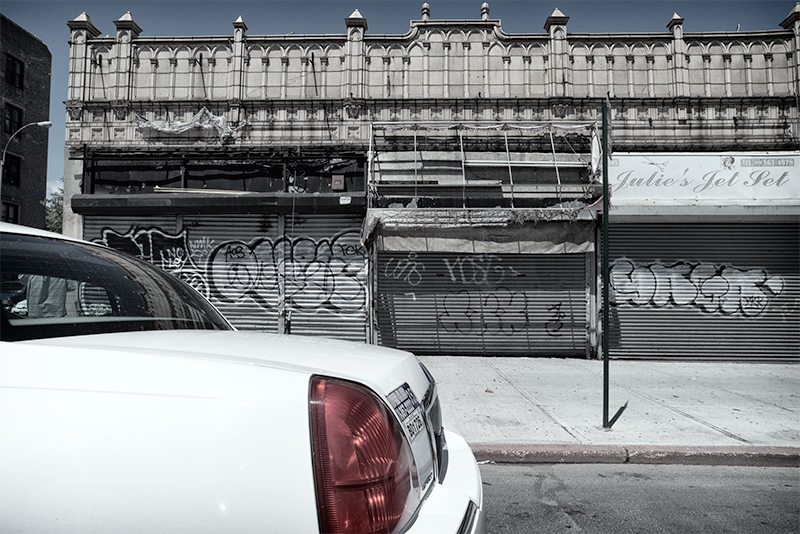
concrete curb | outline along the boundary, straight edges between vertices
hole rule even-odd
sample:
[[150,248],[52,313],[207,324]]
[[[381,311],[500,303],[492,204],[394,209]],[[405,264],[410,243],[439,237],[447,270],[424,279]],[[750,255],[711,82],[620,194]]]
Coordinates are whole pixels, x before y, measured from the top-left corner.
[[790,447],[708,446],[590,445],[548,444],[512,445],[469,444],[478,462],[547,464],[560,463],[624,463],[647,464],[745,466],[800,467],[800,448]]

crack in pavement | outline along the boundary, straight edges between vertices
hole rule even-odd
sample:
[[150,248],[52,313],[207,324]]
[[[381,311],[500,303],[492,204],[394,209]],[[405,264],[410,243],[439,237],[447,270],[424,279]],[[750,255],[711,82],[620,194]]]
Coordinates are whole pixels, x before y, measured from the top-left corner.
[[553,414],[547,410],[539,400],[503,372],[495,365],[487,359],[483,359],[484,363],[493,369],[496,374],[510,385],[521,395],[528,401],[541,411],[546,417],[552,421],[580,444],[588,442],[586,437]]

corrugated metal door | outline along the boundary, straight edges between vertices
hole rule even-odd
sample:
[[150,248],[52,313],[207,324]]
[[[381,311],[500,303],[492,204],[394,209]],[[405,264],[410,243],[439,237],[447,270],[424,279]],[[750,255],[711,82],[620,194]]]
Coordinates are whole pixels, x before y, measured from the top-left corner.
[[171,215],[159,217],[138,216],[118,217],[84,217],[84,237],[125,251],[143,259],[188,282],[208,298],[238,329],[258,329],[277,332],[279,303],[276,266],[282,262],[283,247],[279,238],[278,215]]
[[379,344],[429,355],[558,356],[585,356],[587,351],[587,333],[586,322],[588,295],[586,254],[549,255],[426,253],[381,251],[377,255],[376,290],[376,312]]
[[285,226],[287,252],[285,300],[288,326],[292,334],[311,334],[358,341],[367,341],[367,308],[366,304],[367,260],[366,251],[360,241],[361,218],[329,215],[311,215],[297,214],[293,217],[287,216]]
[[616,357],[643,358],[767,359],[800,357],[800,232],[798,224],[613,224],[610,230],[611,288],[612,301],[609,337],[609,355]]
[[283,252],[279,216],[272,214],[223,215],[206,215],[183,215],[183,226],[187,247],[187,261],[178,274],[202,289],[214,305],[239,329],[254,329],[275,332],[279,331],[279,317],[281,305],[279,285]]
[[342,216],[297,215],[293,217],[273,214],[217,215],[204,214],[160,217],[84,217],[84,236],[138,256],[187,281],[210,299],[237,328],[328,336],[361,341],[366,341],[366,255],[359,239],[361,220],[357,218]]

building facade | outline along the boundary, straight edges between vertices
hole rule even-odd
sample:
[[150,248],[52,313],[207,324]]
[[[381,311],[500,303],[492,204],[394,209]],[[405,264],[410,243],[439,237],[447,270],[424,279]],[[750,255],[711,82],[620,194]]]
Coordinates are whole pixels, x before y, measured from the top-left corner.
[[0,76],[4,122],[0,137],[0,150],[6,150],[2,176],[2,221],[40,228],[45,228],[45,210],[42,202],[46,198],[48,129],[34,127],[14,136],[26,124],[49,121],[51,64],[51,54],[44,43],[10,20],[0,14],[0,59],[3,65]]
[[603,104],[609,106],[613,154],[607,167],[613,206],[610,215],[611,355],[618,357],[796,358],[800,351],[800,180],[798,112],[800,9],[797,5],[775,31],[685,34],[677,14],[662,33],[570,34],[567,17],[557,9],[544,23],[544,33],[506,34],[484,3],[476,20],[434,20],[426,3],[406,34],[370,36],[367,21],[357,10],[344,20],[344,35],[251,35],[241,18],[233,23],[233,35],[217,37],[145,37],[129,12],[116,21],[116,36],[103,38],[86,13],[68,23],[71,30],[65,166],[65,232],[129,251],[189,281],[215,303],[238,327],[356,339],[431,354],[473,354],[593,357],[599,353],[601,316],[601,254]]

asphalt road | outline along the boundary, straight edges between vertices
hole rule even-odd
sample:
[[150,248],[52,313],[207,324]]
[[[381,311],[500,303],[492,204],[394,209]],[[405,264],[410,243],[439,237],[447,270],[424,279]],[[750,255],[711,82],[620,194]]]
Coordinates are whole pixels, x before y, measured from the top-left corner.
[[481,468],[489,534],[520,533],[540,534],[574,532],[625,534],[630,533],[742,533],[797,534],[800,530],[800,468],[609,464],[483,464]]

